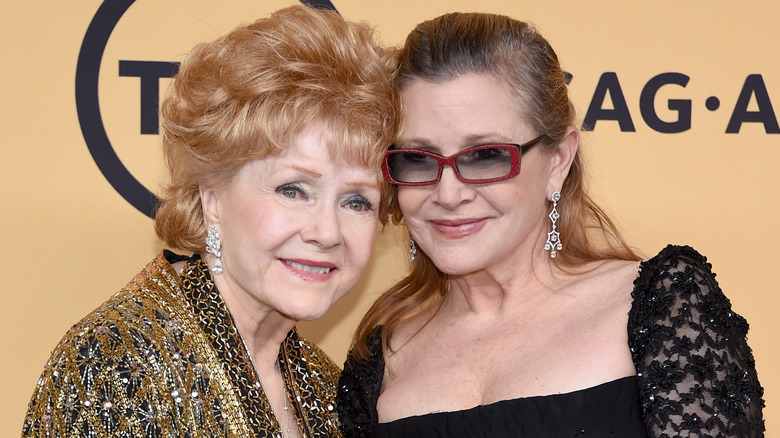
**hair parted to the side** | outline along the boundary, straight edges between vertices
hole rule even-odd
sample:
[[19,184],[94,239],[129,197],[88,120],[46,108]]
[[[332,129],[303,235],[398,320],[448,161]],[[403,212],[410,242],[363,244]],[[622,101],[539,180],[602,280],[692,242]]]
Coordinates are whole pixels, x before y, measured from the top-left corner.
[[[282,153],[305,127],[314,123],[321,124],[332,161],[374,169],[381,182],[380,167],[384,152],[394,140],[398,129],[398,97],[392,83],[396,62],[392,52],[382,48],[369,24],[348,22],[335,12],[297,5],[285,8],[245,26],[240,26],[216,40],[198,45],[186,57],[161,108],[164,156],[170,177],[156,212],[155,229],[158,236],[171,247],[193,252],[204,252],[206,231],[200,197],[200,186],[224,187],[229,184],[244,165],[251,161]],[[379,214],[383,224],[387,219],[387,187],[382,181],[383,194]]]
[[[408,36],[399,54],[399,68],[395,83],[399,91],[412,81],[422,79],[437,82],[452,80],[463,74],[472,73],[497,76],[508,85],[522,117],[539,134],[546,134],[550,139],[540,146],[550,151],[563,140],[568,128],[575,124],[575,110],[570,100],[565,76],[556,53],[544,37],[530,24],[504,16],[484,13],[450,13],[419,24]],[[591,261],[610,259],[635,260],[641,259],[625,241],[609,217],[587,194],[581,153],[578,149],[568,176],[564,182],[558,207],[561,216],[558,225],[564,248],[553,261],[563,268],[575,268]],[[358,357],[366,357],[368,353],[365,343],[366,337],[375,326],[383,324],[383,344],[386,349],[394,329],[402,321],[430,307],[439,305],[448,288],[447,277],[419,247],[416,259],[411,265],[411,273],[383,294],[371,307],[359,325],[353,340],[353,350]],[[403,218],[394,188],[390,215],[393,223],[403,223]]]

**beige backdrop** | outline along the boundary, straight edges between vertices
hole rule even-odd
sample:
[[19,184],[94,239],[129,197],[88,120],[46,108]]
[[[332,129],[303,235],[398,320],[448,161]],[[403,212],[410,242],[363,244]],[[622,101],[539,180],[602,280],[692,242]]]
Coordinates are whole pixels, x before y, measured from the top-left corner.
[[[571,88],[581,116],[586,113],[603,73],[614,72],[636,132],[624,132],[614,120],[602,120],[583,138],[595,195],[620,223],[630,241],[650,256],[669,242],[690,244],[708,256],[733,307],[751,322],[749,341],[754,350],[760,379],[766,390],[767,437],[780,435],[780,376],[776,336],[780,333],[779,302],[776,287],[780,182],[780,137],[761,122],[744,122],[738,133],[725,133],[748,75],[759,75],[767,95],[749,94],[750,102],[740,104],[744,118],[759,112],[769,119],[772,104],[780,110],[780,66],[776,52],[780,3],[754,0],[742,2],[610,1],[400,0],[333,0],[344,17],[374,23],[386,44],[398,44],[416,23],[444,12],[475,10],[503,13],[535,23],[555,46],[567,71],[574,75]],[[2,311],[2,364],[0,374],[0,436],[18,436],[29,397],[50,351],[67,328],[125,284],[161,247],[154,237],[151,220],[126,202],[108,183],[90,156],[77,119],[74,86],[76,65],[83,36],[101,1],[3,1],[0,5],[0,31],[3,42],[0,175],[2,248],[0,266],[5,282]],[[190,46],[293,2],[289,0],[262,1],[138,0],[122,17],[107,44],[100,75],[100,106],[108,137],[126,168],[148,188],[155,190],[162,175],[158,136],[139,134],[139,78],[118,76],[118,60],[179,61]],[[397,231],[380,237],[372,263],[358,286],[319,322],[301,324],[304,334],[315,340],[339,362],[343,361],[352,330],[374,296],[402,274],[407,262]],[[640,97],[648,82],[661,73],[680,73],[689,78],[688,84],[662,86],[651,105],[662,122],[672,123],[679,114],[669,107],[669,100],[690,101],[692,128],[677,134],[657,132],[640,111]],[[614,84],[600,108],[610,109],[616,97]],[[717,97],[719,109],[708,109],[707,99]]]

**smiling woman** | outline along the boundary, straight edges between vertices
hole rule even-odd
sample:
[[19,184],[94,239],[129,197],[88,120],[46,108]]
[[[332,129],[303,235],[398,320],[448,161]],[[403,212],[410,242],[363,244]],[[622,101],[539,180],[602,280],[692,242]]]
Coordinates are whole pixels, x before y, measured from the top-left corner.
[[190,253],[182,256],[166,250],[146,266],[125,288],[75,325],[55,348],[31,399],[22,436],[250,436],[267,437],[341,436],[334,405],[338,368],[322,350],[296,334],[296,321],[319,318],[354,285],[369,258],[379,223],[386,219],[386,196],[379,168],[383,153],[397,132],[397,96],[391,84],[392,59],[376,42],[370,26],[347,22],[337,14],[294,5],[194,48],[185,60],[162,107],[163,146],[170,179],[154,219],[157,235],[172,248]]
[[338,407],[345,434],[350,437],[580,437],[763,436],[762,390],[746,338],[747,322],[732,310],[706,259],[690,247],[670,245],[644,262],[623,239],[616,226],[586,191],[579,133],[563,70],[552,47],[531,25],[505,16],[483,13],[449,13],[422,23],[411,32],[399,54],[400,66],[396,79],[404,122],[394,147],[385,155],[385,178],[397,186],[393,199],[395,219],[409,228],[412,260],[410,274],[380,296],[361,322],[340,380]]
[[[334,163],[328,156],[328,147],[320,125],[315,124],[303,130],[283,153],[250,163],[243,167],[230,185],[222,190],[202,188],[201,195],[207,224],[219,229],[224,249],[220,251],[224,272],[214,280],[229,308],[251,320],[259,320],[272,310],[291,320],[310,320],[318,318],[356,282],[370,255],[377,228],[378,208],[381,196],[376,173],[366,168]],[[263,340],[258,335],[248,339]]]

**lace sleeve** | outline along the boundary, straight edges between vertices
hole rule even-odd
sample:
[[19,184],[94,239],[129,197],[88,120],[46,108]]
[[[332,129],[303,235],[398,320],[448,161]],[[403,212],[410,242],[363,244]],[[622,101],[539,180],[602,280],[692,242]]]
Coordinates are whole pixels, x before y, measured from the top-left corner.
[[340,378],[336,402],[343,433],[346,438],[355,438],[370,437],[374,424],[378,423],[377,402],[380,394],[384,370],[384,362],[381,338],[381,326],[373,329],[367,339],[370,355],[368,359],[358,359],[350,351]]
[[633,292],[634,304],[629,319],[629,335],[633,357],[640,379],[640,393],[646,429],[650,437],[763,437],[762,398],[763,390],[759,383],[751,350],[746,341],[748,325],[744,318],[732,311],[730,303],[721,290],[705,258],[690,247],[669,246],[654,258],[644,263]]

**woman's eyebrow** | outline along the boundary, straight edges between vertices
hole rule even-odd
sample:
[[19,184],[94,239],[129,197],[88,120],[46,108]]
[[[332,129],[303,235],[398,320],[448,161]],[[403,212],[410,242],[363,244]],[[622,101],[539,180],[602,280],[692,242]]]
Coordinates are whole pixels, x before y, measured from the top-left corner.
[[321,178],[322,176],[323,175],[319,173],[307,168],[292,164],[290,167],[300,172],[311,176],[315,178]]

